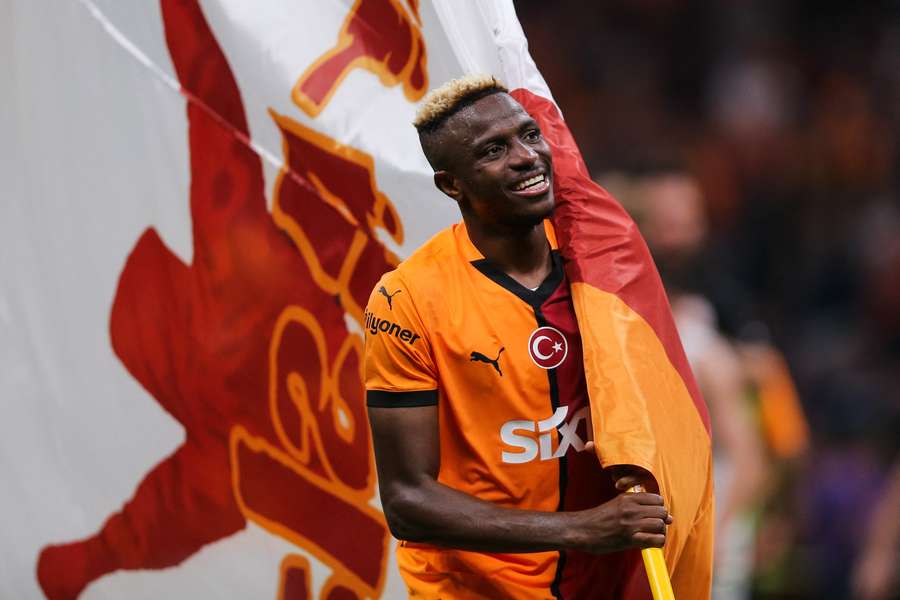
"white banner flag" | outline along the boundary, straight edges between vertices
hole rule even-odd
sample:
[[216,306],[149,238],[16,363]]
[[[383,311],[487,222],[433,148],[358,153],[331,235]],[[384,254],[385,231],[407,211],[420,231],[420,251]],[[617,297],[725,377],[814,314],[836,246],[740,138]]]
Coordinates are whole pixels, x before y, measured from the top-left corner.
[[549,91],[531,61],[511,0],[331,0],[203,0],[127,3],[116,0],[6,0],[0,4],[0,73],[3,83],[0,254],[0,509],[0,598],[397,598],[405,595],[379,506],[361,383],[362,310],[374,281],[433,234],[459,218],[457,207],[435,189],[411,120],[426,90],[465,73],[488,72],[549,99]]

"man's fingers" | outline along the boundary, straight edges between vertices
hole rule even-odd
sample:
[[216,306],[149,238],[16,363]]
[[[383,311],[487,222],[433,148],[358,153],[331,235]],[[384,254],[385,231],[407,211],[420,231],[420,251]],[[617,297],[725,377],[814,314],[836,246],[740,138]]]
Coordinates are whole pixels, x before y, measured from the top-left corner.
[[640,518],[651,518],[666,522],[668,524],[670,521],[670,516],[666,508],[661,505],[642,505],[640,508]]
[[664,506],[664,499],[658,494],[643,492],[638,492],[629,495],[629,498],[641,505]]
[[663,518],[643,518],[638,524],[638,530],[643,533],[660,534],[666,534],[666,524]]
[[664,500],[660,495],[651,493],[642,492],[638,493],[628,494],[628,497],[640,505],[640,517],[645,518],[656,519],[668,526],[672,523],[674,519],[664,505]]

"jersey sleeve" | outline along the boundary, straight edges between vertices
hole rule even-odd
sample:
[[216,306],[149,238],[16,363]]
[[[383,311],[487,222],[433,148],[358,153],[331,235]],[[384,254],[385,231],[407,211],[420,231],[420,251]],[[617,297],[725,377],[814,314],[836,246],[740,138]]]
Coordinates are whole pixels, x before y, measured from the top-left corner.
[[368,407],[405,407],[433,405],[438,403],[438,383],[428,334],[425,325],[416,308],[415,299],[399,274],[395,271],[383,276],[373,289],[364,316],[365,338],[365,380]]

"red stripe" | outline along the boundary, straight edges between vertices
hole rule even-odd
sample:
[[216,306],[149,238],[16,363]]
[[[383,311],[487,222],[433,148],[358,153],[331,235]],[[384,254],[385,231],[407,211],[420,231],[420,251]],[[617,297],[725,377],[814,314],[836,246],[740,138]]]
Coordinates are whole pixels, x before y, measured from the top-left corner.
[[634,222],[610,194],[591,179],[576,143],[557,108],[553,103],[524,89],[517,89],[510,93],[538,122],[553,152],[554,190],[556,205],[553,220],[561,250],[567,261],[567,272],[570,282],[583,282],[615,295],[646,320],[661,341],[669,359],[685,383],[706,430],[710,431],[709,415],[691,371],[677,332],[663,287],[649,252]]
[[[600,556],[570,550],[565,552],[565,561],[559,587],[561,597],[566,599],[583,597],[592,590],[605,590],[605,596],[633,600],[651,600],[649,584],[642,577],[644,571],[640,554],[635,551],[613,553]],[[566,359],[556,370],[559,405],[568,407],[567,422],[571,420],[579,409],[588,405],[583,363],[582,345],[568,283],[557,289],[541,306],[541,311],[547,323],[562,332],[567,339],[568,351]],[[575,452],[571,447],[559,467],[567,470],[562,510],[574,511],[592,508],[613,499],[617,494],[611,476],[604,472],[593,452]],[[576,433],[581,440],[588,440],[587,421],[580,423]],[[632,580],[644,585],[632,585]]]

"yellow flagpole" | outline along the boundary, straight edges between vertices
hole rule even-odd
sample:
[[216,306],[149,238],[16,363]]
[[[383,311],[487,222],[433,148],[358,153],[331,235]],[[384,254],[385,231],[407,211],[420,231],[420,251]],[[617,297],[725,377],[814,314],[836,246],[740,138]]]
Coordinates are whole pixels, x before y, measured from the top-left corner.
[[[652,594],[654,600],[674,600],[674,595],[663,554],[661,548],[646,548],[641,550],[641,553]],[[644,487],[640,485],[636,485],[628,490],[630,493],[643,492],[645,491]]]

